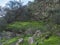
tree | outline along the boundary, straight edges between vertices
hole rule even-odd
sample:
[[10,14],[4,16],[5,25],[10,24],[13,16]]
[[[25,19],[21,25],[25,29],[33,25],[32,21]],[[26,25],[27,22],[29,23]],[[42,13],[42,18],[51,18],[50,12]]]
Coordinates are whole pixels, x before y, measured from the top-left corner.
[[6,20],[2,17],[0,17],[0,31],[6,30],[5,29],[7,25],[7,24]]
[[22,5],[22,3],[17,1],[9,1],[6,5],[11,9],[17,9],[21,7]]
[[[9,7],[5,9],[7,13],[6,12],[5,18],[8,23],[12,23],[11,22],[15,21],[16,18],[21,11],[21,6],[22,8],[21,2],[15,1],[9,1],[9,4],[8,2],[6,6]],[[20,11],[20,12],[19,13],[19,11]]]

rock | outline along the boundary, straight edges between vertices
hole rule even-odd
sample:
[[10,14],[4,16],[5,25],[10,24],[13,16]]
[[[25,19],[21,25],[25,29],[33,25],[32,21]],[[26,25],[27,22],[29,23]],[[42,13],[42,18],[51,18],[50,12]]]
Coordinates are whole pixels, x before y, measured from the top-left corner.
[[59,32],[57,33],[55,34],[59,36],[60,36],[60,32]]
[[8,39],[12,37],[13,33],[8,31],[6,32],[6,36]]
[[11,37],[12,33],[13,32],[6,31],[8,32],[4,31],[3,30],[2,35],[3,37],[7,39],[10,39],[12,36]]
[[2,34],[3,37],[7,39],[8,39],[12,38],[16,36],[16,33],[8,31],[3,31]]
[[16,32],[16,36],[19,37],[22,35],[17,33]]
[[39,31],[38,29],[33,36],[34,37],[40,37],[41,33],[40,29]]
[[51,36],[47,35],[46,34],[45,39],[49,39],[49,37]]
[[50,32],[46,32],[45,37],[44,35],[45,39],[49,39],[52,35],[52,33]]
[[35,33],[36,29],[35,30],[32,26],[31,28],[28,28],[25,32],[25,34],[31,35]]
[[28,40],[28,44],[30,45],[34,43],[34,41],[33,37],[29,37]]
[[21,38],[17,40],[19,41],[15,44],[17,45],[22,44],[24,40],[25,39]]
[[58,0],[54,0],[55,3],[58,3],[60,1]]
[[30,27],[29,30],[28,28],[26,32],[25,30],[25,34],[29,34],[28,35],[32,34],[32,29]]

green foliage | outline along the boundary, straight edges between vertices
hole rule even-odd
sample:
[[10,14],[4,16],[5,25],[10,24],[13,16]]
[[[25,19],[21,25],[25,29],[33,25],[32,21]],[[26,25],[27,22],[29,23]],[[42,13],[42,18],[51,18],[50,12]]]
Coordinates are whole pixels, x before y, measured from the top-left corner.
[[19,37],[16,37],[14,38],[7,40],[9,41],[3,42],[3,45],[9,45],[17,41],[18,41]]
[[[23,35],[22,36],[24,39],[24,43],[21,45],[28,45],[28,41],[27,41],[29,36],[32,36],[30,35],[26,34],[28,35],[23,34],[24,32],[29,30],[30,29],[32,33],[32,30],[34,34],[35,32],[33,31],[40,30],[44,32],[44,34],[42,34],[42,36],[43,38],[36,38],[34,43],[31,45],[36,45],[36,42],[40,43],[37,45],[60,45],[60,37],[56,36],[53,36],[59,32],[60,34],[60,2],[58,0],[54,1],[56,0],[35,0],[34,2],[30,2],[29,1],[28,6],[23,6],[22,7],[21,2],[14,1],[10,1],[8,4],[10,8],[7,10],[7,13],[4,18],[5,19],[1,18],[0,19],[0,31],[5,29],[6,30],[16,32],[22,33]],[[13,43],[19,39],[17,37],[9,40],[7,40],[9,41],[3,44],[5,45],[11,45],[9,44]],[[45,31],[50,32],[54,35],[48,39],[42,39],[44,38],[45,34]],[[6,23],[11,23],[7,25],[7,29],[6,27]],[[2,42],[5,42],[5,39],[2,39]],[[30,22],[27,22],[28,20]],[[26,22],[24,22],[25,20]]]
[[54,36],[50,37],[48,40],[44,40],[44,42],[40,45],[59,45],[60,43],[60,37]]
[[29,28],[33,30],[39,30],[44,31],[42,30],[47,30],[47,26],[46,28],[45,23],[41,22],[37,22],[34,21],[30,22],[16,22],[12,23],[7,26],[7,29],[15,31],[23,31],[23,32],[29,29]]
[[2,19],[0,16],[0,31],[2,31],[6,28],[7,24],[6,20],[2,17]]
[[[41,38],[39,38],[31,45],[36,45],[36,42],[38,42],[38,45],[59,45],[60,43],[60,37],[56,36],[52,36],[48,39],[44,39],[42,42]],[[20,38],[18,37],[14,37],[16,38],[9,39],[8,42],[4,43],[4,45],[9,45],[15,42]],[[24,37],[24,43],[23,41],[22,45],[28,45],[28,37]],[[36,38],[35,37],[35,39],[36,39]],[[20,43],[20,45],[21,45],[21,44]]]

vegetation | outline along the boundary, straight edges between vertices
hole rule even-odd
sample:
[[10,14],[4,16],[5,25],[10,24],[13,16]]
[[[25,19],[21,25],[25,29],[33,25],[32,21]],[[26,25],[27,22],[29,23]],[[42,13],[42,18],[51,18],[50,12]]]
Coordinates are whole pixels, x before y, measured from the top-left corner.
[[[27,5],[21,5],[23,4],[19,1],[9,1],[6,5],[6,7],[4,7],[4,12],[6,12],[6,14],[4,14],[5,16],[0,17],[0,37],[4,39],[0,40],[0,43],[1,41],[3,45],[12,45],[10,44],[15,43],[13,45],[19,40],[17,39],[23,38],[24,40],[25,41],[21,44],[18,45],[30,45],[28,43],[28,39],[29,37],[33,37],[33,36],[37,30],[40,30],[41,31],[41,35],[38,37],[34,38],[35,41],[34,42],[32,45],[58,45],[60,44],[60,0],[34,0],[34,2],[30,2],[30,0]],[[45,39],[45,36],[49,34],[51,34],[51,37],[50,35],[48,39]],[[7,36],[8,40],[4,38],[6,38],[6,37]],[[6,33],[7,35],[5,35]],[[12,33],[14,34],[11,34]],[[14,36],[11,36],[12,35]],[[20,36],[17,36],[18,35]],[[11,38],[8,38],[9,37]],[[37,43],[38,41],[38,44]]]
[[[31,45],[36,45],[36,42],[39,42],[38,43],[38,45],[59,45],[60,43],[60,37],[56,36],[51,36],[50,38],[46,40],[45,38],[44,41],[41,41],[39,37],[37,40],[37,41],[35,41],[35,43]],[[3,45],[8,45],[13,43],[14,42],[18,40],[18,38],[15,38],[8,40],[8,44],[7,42]],[[28,45],[28,41],[27,38],[29,37],[25,37],[24,39],[24,43],[21,45]]]

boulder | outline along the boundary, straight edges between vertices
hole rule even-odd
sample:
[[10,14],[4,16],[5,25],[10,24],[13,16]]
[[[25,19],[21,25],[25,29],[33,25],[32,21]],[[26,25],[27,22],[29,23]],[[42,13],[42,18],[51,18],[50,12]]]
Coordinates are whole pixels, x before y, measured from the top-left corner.
[[30,45],[34,43],[34,38],[33,37],[29,37],[28,40],[28,44]]
[[15,44],[17,45],[22,44],[24,40],[25,39],[21,38],[17,40],[19,41]]
[[38,29],[33,36],[34,37],[40,37],[41,33],[40,29],[39,31]]

